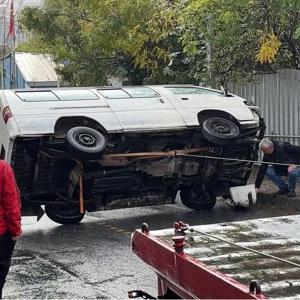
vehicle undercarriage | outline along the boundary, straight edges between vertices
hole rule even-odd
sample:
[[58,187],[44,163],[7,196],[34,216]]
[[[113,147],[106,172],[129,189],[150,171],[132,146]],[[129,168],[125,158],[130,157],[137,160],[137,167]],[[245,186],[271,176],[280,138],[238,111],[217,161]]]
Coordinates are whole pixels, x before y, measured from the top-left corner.
[[[15,140],[12,158],[12,162],[22,197],[22,205],[24,214],[36,214],[41,205],[45,205],[46,213],[52,220],[64,224],[79,222],[83,217],[85,209],[90,211],[165,203],[174,203],[177,192],[180,191],[181,200],[184,205],[195,210],[212,208],[215,204],[216,196],[228,195],[230,186],[245,185],[250,175],[252,168],[252,162],[219,160],[205,158],[201,156],[233,158],[248,160],[257,160],[257,144],[259,136],[263,135],[263,125],[259,128],[246,129],[241,131],[240,138],[226,145],[216,145],[203,138],[199,127],[174,131],[112,134],[106,134],[106,142],[105,149],[100,156],[82,155],[66,145],[66,138],[51,136],[20,138]],[[81,136],[84,142],[90,143],[89,136]]]

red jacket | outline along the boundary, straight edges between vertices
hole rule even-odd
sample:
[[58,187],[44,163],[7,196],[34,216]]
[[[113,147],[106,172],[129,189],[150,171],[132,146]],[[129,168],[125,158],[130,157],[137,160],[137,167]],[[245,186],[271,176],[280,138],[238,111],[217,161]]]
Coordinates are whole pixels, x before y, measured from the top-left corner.
[[12,236],[18,236],[22,233],[21,226],[21,206],[20,201],[19,190],[17,186],[12,168],[8,164],[2,160],[0,160],[0,236],[8,231],[10,232]]

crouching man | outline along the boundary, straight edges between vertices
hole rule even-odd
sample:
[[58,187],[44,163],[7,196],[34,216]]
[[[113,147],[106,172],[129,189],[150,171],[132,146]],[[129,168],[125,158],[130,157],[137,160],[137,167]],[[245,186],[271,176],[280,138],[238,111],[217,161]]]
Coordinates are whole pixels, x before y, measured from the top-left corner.
[[[292,145],[287,142],[280,142],[272,141],[268,139],[262,139],[259,145],[259,148],[264,154],[263,160],[264,164],[262,164],[256,178],[255,187],[258,192],[265,175],[280,189],[274,194],[286,195],[291,198],[296,196],[295,190],[298,176],[300,178],[300,167],[296,166],[300,164],[300,147]],[[272,161],[274,163],[282,163],[288,165],[272,165]],[[281,176],[288,176],[288,182],[286,182]]]
[[21,234],[21,221],[20,200],[18,187],[17,187],[13,171],[9,165],[2,160],[0,160],[0,299],[2,299],[2,291],[9,269],[13,252],[15,246],[16,240]]

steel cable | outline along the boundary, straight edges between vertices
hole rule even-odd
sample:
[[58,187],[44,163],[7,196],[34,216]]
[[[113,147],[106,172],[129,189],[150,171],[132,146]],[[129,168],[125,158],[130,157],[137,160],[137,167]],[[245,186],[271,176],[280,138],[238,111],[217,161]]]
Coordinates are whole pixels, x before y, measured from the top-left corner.
[[215,239],[231,245],[253,253],[279,261],[296,267],[300,268],[300,265],[291,261],[283,259],[279,257],[264,253],[260,251],[244,246],[239,245],[235,243],[228,241],[222,238],[217,237],[207,233],[196,230],[190,227],[188,227],[188,230],[191,232],[195,232],[208,237],[212,239]]
[[[222,157],[218,157],[205,155],[187,154],[177,154],[177,156],[188,157],[202,158],[209,159],[221,160],[230,161],[244,162],[253,163],[259,165],[263,164],[274,165],[289,166],[293,164],[282,163],[270,162],[259,161],[242,159],[232,158]],[[300,165],[294,164],[296,167],[300,167]]]

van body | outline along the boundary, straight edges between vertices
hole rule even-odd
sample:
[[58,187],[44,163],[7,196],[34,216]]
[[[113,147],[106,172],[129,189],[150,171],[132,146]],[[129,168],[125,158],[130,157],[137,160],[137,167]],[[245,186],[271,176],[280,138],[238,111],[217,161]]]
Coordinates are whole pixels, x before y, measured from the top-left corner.
[[[264,133],[264,123],[259,114],[259,108],[246,100],[232,94],[225,94],[220,91],[189,85],[160,86],[136,86],[117,88],[112,87],[5,90],[1,91],[0,143],[1,157],[12,165],[22,197],[23,214],[38,214],[41,206],[45,206],[46,213],[52,220],[64,224],[76,223],[81,221],[86,210],[90,211],[165,203],[174,203],[178,190],[184,205],[192,209],[212,209],[218,196],[228,197],[230,187],[246,184],[252,169],[252,163],[243,160],[256,160],[258,143]],[[223,160],[222,158],[242,159],[240,161]]]

